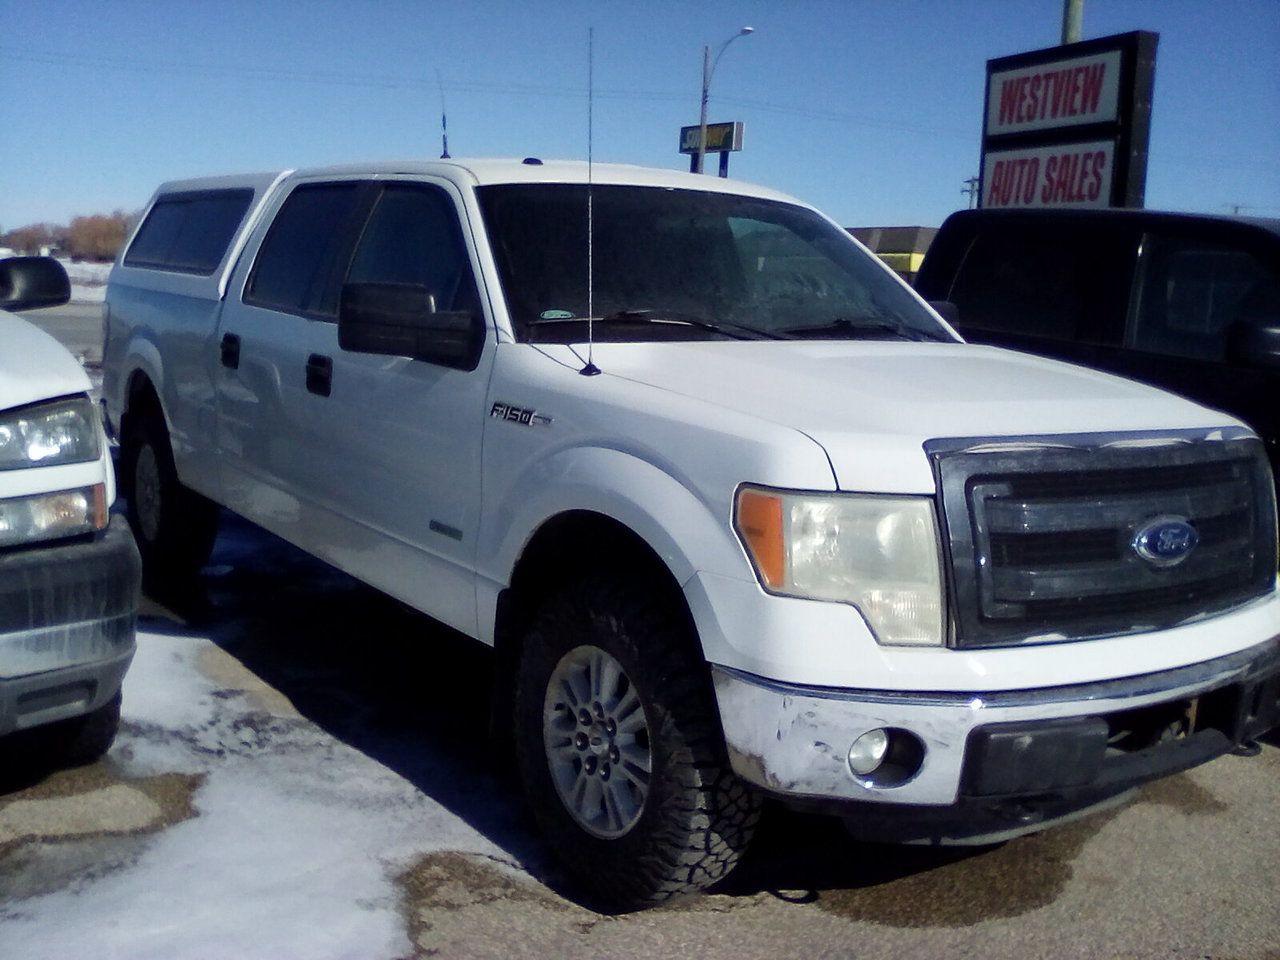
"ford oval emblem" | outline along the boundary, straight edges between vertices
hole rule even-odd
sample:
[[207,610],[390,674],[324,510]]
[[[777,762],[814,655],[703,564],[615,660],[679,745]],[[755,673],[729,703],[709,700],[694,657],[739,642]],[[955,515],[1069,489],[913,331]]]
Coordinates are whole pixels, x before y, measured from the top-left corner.
[[1132,549],[1146,561],[1157,567],[1172,567],[1184,561],[1199,543],[1199,533],[1184,517],[1162,516],[1148,522],[1138,529],[1132,541]]

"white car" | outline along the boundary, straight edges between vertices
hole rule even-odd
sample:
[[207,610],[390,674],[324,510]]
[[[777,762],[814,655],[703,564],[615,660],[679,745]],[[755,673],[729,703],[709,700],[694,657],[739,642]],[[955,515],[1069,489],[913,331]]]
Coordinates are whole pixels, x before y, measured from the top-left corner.
[[[208,558],[220,504],[497,650],[495,718],[511,739],[528,800],[557,853],[600,896],[622,906],[654,903],[725,877],[750,841],[763,796],[834,812],[867,836],[959,842],[1010,836],[1122,797],[1140,783],[1209,760],[1253,738],[1276,720],[1280,664],[1275,502],[1267,458],[1256,436],[1232,417],[1114,376],[963,342],[939,316],[834,222],[786,195],[729,180],[623,166],[527,161],[405,162],[174,182],[161,185],[108,282],[104,388],[108,417],[123,438],[122,481],[145,565],[156,575],[190,575]],[[502,736],[486,742],[484,677],[457,677],[476,686],[475,737],[506,764]]]
[[121,683],[134,653],[141,562],[126,523],[111,521],[110,508],[115,496],[114,473],[99,411],[89,396],[90,383],[80,364],[53,338],[7,310],[53,305],[66,301],[70,289],[64,269],[50,258],[22,257],[0,261],[0,737],[39,727],[56,763],[85,763],[99,758],[111,744],[119,724]]

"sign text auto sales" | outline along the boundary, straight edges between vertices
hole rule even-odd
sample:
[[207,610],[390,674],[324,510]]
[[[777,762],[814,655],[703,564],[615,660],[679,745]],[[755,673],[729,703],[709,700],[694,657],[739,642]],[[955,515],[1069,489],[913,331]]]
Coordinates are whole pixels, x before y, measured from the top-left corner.
[[1145,178],[1146,147],[1156,36],[1149,33],[1133,33],[996,59],[988,62],[980,202],[983,208],[1095,207],[1141,205]]
[[1104,207],[1108,205],[1115,145],[1108,141],[1076,145],[989,153],[986,160],[989,167],[983,197],[983,207],[988,208],[1073,206],[1080,207]]

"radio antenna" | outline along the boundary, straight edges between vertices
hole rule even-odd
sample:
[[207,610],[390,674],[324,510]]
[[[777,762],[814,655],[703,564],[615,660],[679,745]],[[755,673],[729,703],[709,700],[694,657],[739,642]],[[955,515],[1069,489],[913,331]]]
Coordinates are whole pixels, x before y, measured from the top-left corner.
[[436,72],[439,90],[441,105],[441,116],[442,150],[441,159],[450,159],[448,146],[447,127],[447,112],[444,89],[441,75],[438,68]]
[[593,363],[594,325],[593,257],[594,251],[593,196],[593,85],[594,31],[593,27],[588,29],[588,118],[587,171],[587,302],[588,352],[586,365],[578,372],[586,377],[600,374],[600,369]]

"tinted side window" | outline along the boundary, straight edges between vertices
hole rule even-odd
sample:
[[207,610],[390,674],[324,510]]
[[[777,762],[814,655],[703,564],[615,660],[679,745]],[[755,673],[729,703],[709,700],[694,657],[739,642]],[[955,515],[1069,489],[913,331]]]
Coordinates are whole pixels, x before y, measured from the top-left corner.
[[1209,361],[1224,360],[1227,328],[1238,320],[1253,320],[1254,306],[1273,290],[1277,280],[1250,252],[1220,242],[1185,238],[1150,236],[1144,244],[1141,284],[1132,326],[1131,345],[1137,350]]
[[336,316],[336,305],[322,302],[326,283],[343,243],[344,234],[356,205],[362,185],[356,182],[304,184],[294,189],[277,214],[260,249],[244,299],[248,303],[276,310],[322,317]]
[[252,190],[221,190],[166,195],[159,198],[152,208],[125,256],[124,265],[206,275],[211,275],[221,262],[247,211],[253,196]]
[[348,282],[409,284],[426,287],[434,299],[437,311],[475,310],[477,303],[470,265],[453,204],[441,190],[424,185],[389,185],[381,193],[356,248],[347,277]]
[[1133,230],[1100,225],[1092,229],[1078,225],[1047,223],[1041,224],[998,224],[983,226],[963,262],[948,297],[959,307],[961,325],[982,330],[1061,340],[1120,343],[1137,244]]

